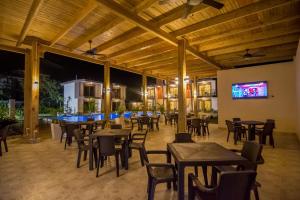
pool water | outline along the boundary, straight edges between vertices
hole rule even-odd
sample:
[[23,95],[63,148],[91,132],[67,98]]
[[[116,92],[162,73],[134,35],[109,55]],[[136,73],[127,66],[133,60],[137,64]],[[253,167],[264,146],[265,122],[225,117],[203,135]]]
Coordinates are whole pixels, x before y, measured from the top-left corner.
[[[100,120],[104,120],[104,113],[102,113],[100,114],[82,115],[62,115],[57,117],[58,120],[62,120],[70,122],[74,122],[87,121],[87,119],[92,118],[96,121]],[[129,119],[133,114],[133,112],[131,111],[125,111],[123,115],[125,119]],[[111,113],[110,116],[110,120],[113,120],[120,117],[118,113]],[[137,116],[141,116],[143,113],[142,111],[138,111],[137,114]],[[152,116],[154,114],[150,111],[148,111],[147,114],[148,116]],[[158,115],[161,113],[157,112]]]

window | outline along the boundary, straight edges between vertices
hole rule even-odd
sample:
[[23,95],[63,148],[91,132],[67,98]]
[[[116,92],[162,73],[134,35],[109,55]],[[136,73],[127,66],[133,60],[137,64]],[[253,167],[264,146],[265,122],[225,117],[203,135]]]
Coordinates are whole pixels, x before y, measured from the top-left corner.
[[95,97],[95,86],[84,86],[84,97]]

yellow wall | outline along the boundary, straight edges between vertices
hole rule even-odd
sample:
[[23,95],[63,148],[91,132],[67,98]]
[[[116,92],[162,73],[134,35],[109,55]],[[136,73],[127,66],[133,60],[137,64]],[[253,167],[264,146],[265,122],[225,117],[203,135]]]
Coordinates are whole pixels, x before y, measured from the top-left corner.
[[[234,117],[239,117],[243,120],[257,120],[264,121],[267,119],[275,119],[276,125],[276,131],[289,132],[296,132],[296,96],[295,92],[296,90],[295,67],[294,62],[287,62],[283,63],[236,69],[218,71],[218,105],[219,127],[225,127],[225,119],[231,119]],[[269,97],[266,99],[251,99],[233,100],[231,94],[231,87],[232,83],[247,82],[252,82],[254,81],[268,81],[268,91]]]

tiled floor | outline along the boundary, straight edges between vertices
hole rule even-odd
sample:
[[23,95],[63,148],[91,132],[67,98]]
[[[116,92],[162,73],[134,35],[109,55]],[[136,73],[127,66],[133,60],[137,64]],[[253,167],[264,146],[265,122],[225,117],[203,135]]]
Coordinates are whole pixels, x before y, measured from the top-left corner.
[[[135,151],[130,161],[130,167],[129,171],[121,170],[121,176],[116,179],[113,157],[100,172],[100,178],[95,178],[95,171],[89,171],[86,161],[82,163],[81,168],[77,169],[75,165],[77,150],[75,145],[64,150],[63,145],[57,141],[50,139],[43,139],[39,144],[24,144],[20,138],[9,139],[9,152],[0,157],[0,200],[39,200],[82,199],[87,200],[92,199],[115,200],[125,199],[140,200],[146,199],[146,190],[147,178],[146,169],[141,167],[138,155]],[[263,185],[260,189],[260,195],[262,200],[295,200],[300,199],[300,146],[296,137],[294,134],[287,134],[279,133],[275,135],[276,148],[274,149],[267,145],[264,148],[263,153],[266,163],[258,168],[258,181]],[[175,128],[169,126],[161,125],[161,130],[158,132],[150,132],[146,142],[147,149],[166,149],[166,143],[171,142],[174,138]],[[241,148],[241,144],[233,145],[232,139],[228,144],[226,141],[226,131],[218,129],[215,124],[210,126],[211,133],[209,137],[195,137],[194,140],[199,141],[213,141],[229,148]],[[155,199],[176,199],[176,192],[166,190],[165,184],[156,187]],[[164,160],[164,158],[159,158],[155,157],[156,160]]]

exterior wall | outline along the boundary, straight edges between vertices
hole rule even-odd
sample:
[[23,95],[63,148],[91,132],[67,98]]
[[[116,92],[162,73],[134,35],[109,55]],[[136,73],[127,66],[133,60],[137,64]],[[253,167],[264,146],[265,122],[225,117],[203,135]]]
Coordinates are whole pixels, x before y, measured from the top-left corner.
[[299,141],[300,139],[300,42],[299,40],[297,52],[295,59],[296,71],[296,86],[297,102],[297,133]]
[[73,113],[78,111],[77,106],[78,105],[77,98],[75,98],[75,82],[70,83],[66,84],[64,86],[64,108],[66,108],[67,102],[69,97],[70,97],[69,106],[71,108],[71,112]]
[[[295,67],[294,62],[286,62],[284,63],[273,64],[253,67],[218,71],[218,103],[219,127],[225,127],[225,120],[235,117],[239,117],[244,120],[257,120],[264,121],[267,119],[275,119],[276,123],[276,131],[287,132],[296,132],[296,113],[295,74]],[[253,99],[233,100],[232,98],[231,87],[233,83],[246,82],[261,81],[268,81],[268,93],[269,97],[265,99]]]

